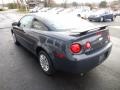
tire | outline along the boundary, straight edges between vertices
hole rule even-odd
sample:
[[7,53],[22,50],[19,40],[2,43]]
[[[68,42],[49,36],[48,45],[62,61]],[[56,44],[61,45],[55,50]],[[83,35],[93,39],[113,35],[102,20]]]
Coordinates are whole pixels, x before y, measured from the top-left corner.
[[115,17],[111,18],[111,21],[114,21],[115,19]]
[[12,35],[14,43],[17,45],[19,45],[19,42],[18,42],[15,34],[13,33]]
[[53,65],[50,58],[46,52],[44,51],[40,51],[39,54],[39,62],[43,72],[48,75],[53,75],[55,72],[55,68],[54,70]]
[[89,21],[93,21],[91,20],[89,19]]

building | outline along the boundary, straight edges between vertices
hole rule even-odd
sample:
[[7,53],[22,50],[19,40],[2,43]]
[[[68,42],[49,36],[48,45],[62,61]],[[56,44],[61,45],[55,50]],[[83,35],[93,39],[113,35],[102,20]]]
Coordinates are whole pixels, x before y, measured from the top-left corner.
[[50,7],[54,5],[55,4],[54,0],[28,0],[27,2],[27,6],[28,4],[29,8],[32,8],[36,6],[42,7],[46,6],[44,7]]
[[29,8],[35,8],[33,7],[38,6],[43,7],[44,6],[44,2],[40,0],[27,0],[27,4]]

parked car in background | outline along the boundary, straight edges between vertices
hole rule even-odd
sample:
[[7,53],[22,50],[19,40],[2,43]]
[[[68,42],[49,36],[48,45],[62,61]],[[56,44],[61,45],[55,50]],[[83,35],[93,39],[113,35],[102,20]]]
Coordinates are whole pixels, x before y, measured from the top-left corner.
[[44,72],[49,75],[53,74],[56,71],[62,71],[74,73],[85,73],[96,67],[98,65],[102,63],[109,56],[112,46],[109,36],[109,31],[107,27],[108,26],[97,26],[89,22],[79,18],[75,16],[61,15],[60,14],[52,15],[42,14],[37,13],[33,14],[30,14],[26,15],[19,20],[21,21],[13,23],[11,31],[15,44],[20,44],[22,45],[30,51],[37,56],[40,63],[40,65],[43,71]]
[[112,21],[114,21],[115,17],[114,17],[113,13],[108,10],[104,9],[100,10],[99,10],[90,15],[88,18],[89,21],[97,21],[101,22],[105,21],[109,19]]
[[70,15],[77,16],[81,11],[82,10],[78,8],[74,8],[72,9],[68,12]]
[[40,11],[38,12],[47,12],[48,9],[49,11],[50,7],[46,7],[38,10]]
[[38,6],[34,7],[34,8],[29,10],[30,13],[35,13],[39,11],[39,10],[43,8],[44,7],[39,7]]
[[74,8],[67,8],[65,9],[64,9],[60,11],[59,10],[59,14],[70,14],[70,12],[72,12]]
[[56,7],[54,8],[49,9],[46,13],[51,14],[55,14],[57,9],[59,8]]
[[89,16],[95,12],[88,10],[85,11],[81,12],[80,17],[84,19],[88,19]]
[[115,17],[120,16],[120,10],[116,10],[118,11],[113,11],[113,13]]

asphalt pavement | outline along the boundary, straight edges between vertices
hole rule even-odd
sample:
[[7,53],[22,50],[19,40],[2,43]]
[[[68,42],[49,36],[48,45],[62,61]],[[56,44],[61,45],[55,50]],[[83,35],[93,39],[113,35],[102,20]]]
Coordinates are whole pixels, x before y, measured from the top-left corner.
[[[111,36],[111,41],[112,39],[113,46],[111,54],[107,60],[103,63],[94,69],[89,72],[83,77],[82,77],[79,75],[65,73],[59,72],[57,73],[53,76],[46,76],[42,71],[40,68],[39,62],[38,62],[36,57],[30,53],[24,48],[21,46],[16,46],[13,42],[10,30],[11,24],[12,22],[16,21],[22,16],[21,14],[13,13],[15,11],[8,11],[0,13],[0,90],[120,90],[120,17],[117,17],[115,21],[113,22],[109,22],[100,23],[99,24],[110,25],[109,27]],[[98,24],[99,23],[92,22],[96,24]]]

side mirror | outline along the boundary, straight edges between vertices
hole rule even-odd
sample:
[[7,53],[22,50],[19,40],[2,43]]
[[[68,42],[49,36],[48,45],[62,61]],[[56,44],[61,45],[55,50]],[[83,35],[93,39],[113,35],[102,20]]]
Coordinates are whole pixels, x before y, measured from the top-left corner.
[[13,24],[12,22],[12,26],[18,26],[18,22],[14,22]]

